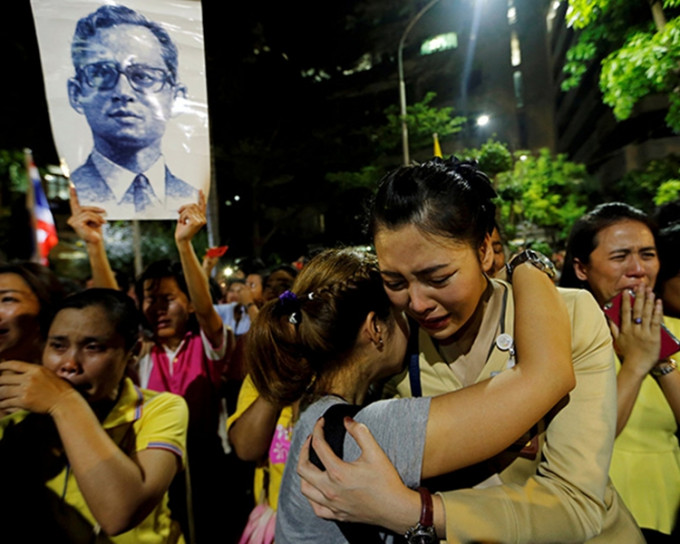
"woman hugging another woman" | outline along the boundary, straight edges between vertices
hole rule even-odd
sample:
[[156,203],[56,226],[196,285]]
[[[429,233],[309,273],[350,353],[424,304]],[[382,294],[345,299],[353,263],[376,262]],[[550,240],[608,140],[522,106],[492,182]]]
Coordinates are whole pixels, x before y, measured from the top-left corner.
[[[334,523],[317,517],[300,491],[300,479],[295,470],[299,455],[307,455],[305,441],[319,418],[334,405],[364,405],[371,386],[400,371],[407,347],[408,327],[404,314],[393,308],[384,290],[376,259],[355,249],[328,250],[314,258],[300,273],[291,290],[265,305],[253,324],[248,345],[248,361],[253,382],[263,397],[279,406],[294,405],[297,421],[281,488],[275,542],[348,542],[348,536]],[[517,332],[517,350],[521,364],[494,378],[460,392],[429,398],[399,399],[371,403],[357,412],[354,418],[369,427],[407,485],[417,489],[421,479],[443,474],[487,458],[514,442],[574,386],[569,354],[569,327],[566,311],[548,277],[528,263],[515,270],[517,312],[524,316]],[[388,541],[417,524],[421,506],[421,494],[411,489],[398,489],[391,502],[401,521],[381,530]],[[442,504],[436,497],[433,504],[434,526],[428,527],[443,538],[446,532]],[[361,452],[352,437],[344,437],[344,459],[356,459]],[[359,541],[364,541],[376,529],[360,528]],[[530,331],[538,331],[537,339],[528,342]],[[548,307],[536,307],[539,300],[549,301]],[[543,355],[549,347],[553,355],[548,361]],[[528,394],[534,400],[529,407],[524,400]],[[480,439],[480,427],[488,432]]]

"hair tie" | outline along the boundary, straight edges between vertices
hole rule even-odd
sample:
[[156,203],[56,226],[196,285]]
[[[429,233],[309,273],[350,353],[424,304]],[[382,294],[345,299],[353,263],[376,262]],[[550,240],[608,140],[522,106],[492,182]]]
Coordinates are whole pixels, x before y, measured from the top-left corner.
[[279,295],[279,299],[277,303],[281,311],[284,315],[289,313],[289,322],[295,325],[299,324],[301,318],[300,309],[300,302],[296,294],[289,290],[287,290]]
[[[289,314],[289,322],[295,325],[299,324],[302,316],[301,311],[301,301],[295,293],[289,290],[287,290],[279,295],[277,305],[282,314]],[[304,298],[312,301],[314,297],[314,292],[309,292]]]

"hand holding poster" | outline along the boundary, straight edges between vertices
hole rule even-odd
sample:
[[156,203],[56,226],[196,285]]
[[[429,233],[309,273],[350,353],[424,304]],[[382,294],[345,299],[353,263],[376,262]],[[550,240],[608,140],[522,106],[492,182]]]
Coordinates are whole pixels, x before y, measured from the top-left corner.
[[98,0],[32,0],[53,131],[58,150],[72,170],[71,177],[81,203],[105,208],[108,219],[177,219],[177,210],[183,205],[197,201],[199,189],[209,194],[209,154],[207,106],[200,1],[129,0],[124,5]]

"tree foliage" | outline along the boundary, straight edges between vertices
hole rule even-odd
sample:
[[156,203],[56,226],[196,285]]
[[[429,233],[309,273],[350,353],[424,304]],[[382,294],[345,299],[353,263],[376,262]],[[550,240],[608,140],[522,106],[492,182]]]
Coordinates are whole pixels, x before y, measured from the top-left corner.
[[[168,258],[179,260],[174,238],[175,221],[140,221],[141,253],[144,267],[157,260]],[[108,257],[114,269],[124,271],[133,274],[134,249],[133,244],[133,229],[131,221],[113,221],[105,225],[105,237]],[[207,247],[207,234],[204,228],[192,241],[196,252],[200,259],[203,255]]]
[[33,241],[30,226],[30,217],[26,205],[26,193],[28,186],[28,179],[24,159],[24,152],[17,150],[10,150],[0,149],[0,254],[7,259],[29,259],[33,251]]
[[680,179],[673,179],[663,182],[658,189],[654,201],[655,205],[660,206],[680,199]]
[[506,144],[489,138],[479,149],[471,149],[465,150],[462,154],[463,157],[467,157],[475,159],[479,164],[480,169],[486,173],[489,177],[494,178],[498,173],[507,171],[512,169],[514,163],[514,159]]
[[[428,92],[422,100],[406,107],[406,121],[408,128],[410,146],[415,149],[423,148],[432,145],[432,134],[437,133],[441,139],[461,131],[466,118],[461,116],[454,116],[454,107],[436,107],[431,104],[437,97],[436,92]],[[373,131],[372,139],[379,147],[380,151],[389,152],[399,147],[401,141],[402,119],[397,105],[393,104],[384,110],[387,123]]]
[[566,238],[573,222],[585,212],[588,207],[588,190],[586,166],[569,161],[564,153],[554,156],[545,148],[535,154],[525,151],[515,152],[513,169],[498,174],[497,178],[501,221],[509,235],[514,235],[520,223],[528,223],[547,230],[553,244]]
[[639,32],[632,36],[624,46],[609,55],[603,60],[600,82],[604,102],[613,108],[613,112],[618,119],[627,119],[638,101],[649,94],[662,92],[668,96],[670,107],[666,119],[667,124],[676,131],[680,131],[680,97],[677,90],[680,79],[678,75],[680,56],[680,17],[668,22],[662,31],[651,33]]
[[675,131],[680,131],[680,97],[677,92],[680,81],[680,19],[677,8],[680,4],[680,0],[671,0],[646,2],[625,0],[569,0],[567,22],[580,32],[576,43],[567,53],[567,61],[564,67],[566,77],[562,84],[564,91],[577,86],[593,60],[602,57],[600,83],[604,102],[613,108],[614,115],[620,120],[627,119],[631,114],[635,105],[644,97],[654,93],[661,93],[667,96],[670,106],[666,119],[667,125]]
[[[401,144],[401,119],[397,105],[392,105],[384,110],[385,122],[377,127],[367,127],[361,131],[367,138],[374,151],[372,162],[357,171],[344,171],[327,173],[325,178],[343,190],[362,188],[372,188],[385,172],[388,165]],[[467,118],[453,115],[454,109],[450,107],[437,107],[432,105],[437,93],[429,92],[422,100],[407,107],[406,119],[409,132],[409,141],[412,149],[420,149],[432,146],[432,134],[437,133],[440,139],[453,135],[461,131]]]
[[[667,158],[649,161],[643,169],[629,172],[616,184],[616,194],[611,195],[615,199],[622,200],[643,210],[648,213],[653,212],[653,206],[657,198],[663,198],[673,185],[668,185],[663,189],[663,193],[660,193],[662,186],[671,180],[680,179],[680,157],[672,155]],[[610,196],[605,194],[605,199]]]

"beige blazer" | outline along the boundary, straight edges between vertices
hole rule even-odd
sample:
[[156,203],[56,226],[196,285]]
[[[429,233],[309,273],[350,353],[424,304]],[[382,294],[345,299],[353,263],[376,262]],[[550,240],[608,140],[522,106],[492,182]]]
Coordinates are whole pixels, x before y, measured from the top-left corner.
[[[616,402],[616,378],[611,336],[603,315],[590,293],[582,290],[560,289],[571,317],[573,361],[577,385],[568,397],[566,404],[544,418],[518,446],[486,463],[465,470],[460,479],[468,485],[481,481],[495,472],[500,472],[500,482],[485,488],[463,489],[440,493],[445,505],[448,542],[501,542],[505,543],[564,542],[592,542],[645,543],[633,519],[609,481],[608,472],[615,434]],[[419,342],[422,395],[436,395],[463,387],[428,335],[420,330]],[[493,280],[494,297],[504,297],[500,322],[486,325],[496,327],[493,339],[501,332],[514,334],[514,307],[511,287],[506,283]],[[493,344],[483,351],[489,355],[477,382],[507,368],[509,352],[498,349]],[[393,381],[400,396],[411,396],[407,371]]]

